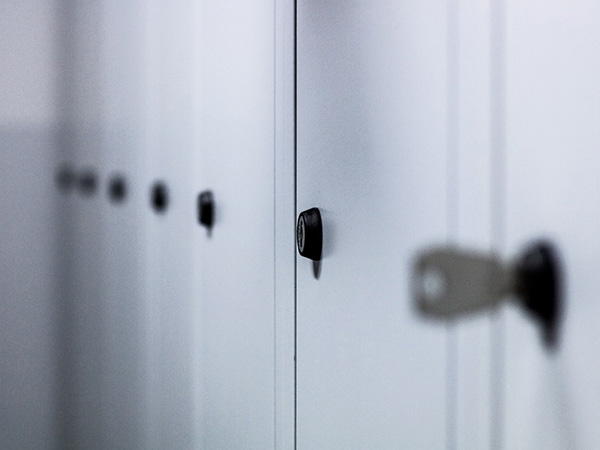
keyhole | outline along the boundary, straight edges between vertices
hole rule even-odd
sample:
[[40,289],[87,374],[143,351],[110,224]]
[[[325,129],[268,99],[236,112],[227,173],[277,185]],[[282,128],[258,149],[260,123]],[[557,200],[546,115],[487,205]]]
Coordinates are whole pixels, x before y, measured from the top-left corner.
[[305,222],[303,217],[300,217],[297,234],[298,245],[300,252],[304,251],[306,235],[305,230]]

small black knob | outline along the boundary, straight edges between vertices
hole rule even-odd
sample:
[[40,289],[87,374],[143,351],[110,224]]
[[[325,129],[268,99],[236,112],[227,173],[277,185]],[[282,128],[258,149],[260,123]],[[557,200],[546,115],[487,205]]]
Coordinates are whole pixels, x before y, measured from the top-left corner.
[[97,184],[97,177],[95,173],[92,169],[87,169],[82,172],[79,178],[79,188],[82,194],[86,196],[91,196],[96,192]]
[[322,254],[322,244],[323,238],[321,214],[318,208],[312,208],[301,213],[298,218],[296,234],[298,250],[300,255],[315,261],[320,261]]
[[213,195],[211,191],[202,191],[198,196],[197,208],[198,210],[198,219],[199,223],[209,229],[213,228],[214,220],[214,200]]
[[76,181],[76,177],[72,168],[67,165],[63,165],[56,173],[56,183],[60,190],[67,192],[71,190],[74,186]]
[[156,181],[151,190],[151,204],[156,213],[164,213],[168,207],[169,199],[169,195],[167,186],[161,181]]
[[552,244],[546,241],[540,241],[532,244],[523,252],[517,263],[517,292],[524,308],[541,325],[544,340],[547,346],[551,348],[556,345],[562,312],[562,274],[560,261],[558,253]]
[[124,201],[126,197],[127,193],[127,186],[126,181],[124,176],[120,174],[115,174],[110,178],[108,186],[108,194],[111,201],[115,203],[120,203]]

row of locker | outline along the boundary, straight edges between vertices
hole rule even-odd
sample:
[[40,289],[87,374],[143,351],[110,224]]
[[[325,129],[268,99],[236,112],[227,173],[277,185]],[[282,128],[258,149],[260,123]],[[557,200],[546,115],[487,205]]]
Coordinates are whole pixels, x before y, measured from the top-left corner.
[[[534,244],[513,264],[504,264],[492,256],[461,251],[451,247],[432,250],[422,253],[413,270],[413,295],[416,299],[416,305],[424,315],[445,319],[451,319],[483,309],[496,307],[502,298],[512,294],[520,297],[524,307],[540,322],[546,344],[553,349],[557,345],[562,305],[562,273],[556,249],[548,241]],[[296,231],[296,241],[299,254],[314,261],[315,274],[318,278],[323,246],[323,227],[320,209],[315,207],[299,214]],[[94,170],[88,169],[76,176],[73,170],[64,165],[57,173],[56,181],[59,188],[66,193],[77,187],[83,196],[89,197],[95,194],[98,179]],[[197,221],[210,232],[214,224],[215,209],[212,191],[202,191],[197,198]],[[169,203],[169,189],[163,181],[155,181],[149,191],[150,206],[158,214],[166,213]],[[113,203],[122,204],[127,198],[127,182],[123,174],[112,174],[107,184],[107,196]]]
[[[77,187],[81,194],[88,197],[96,193],[98,181],[95,173],[92,169],[85,170],[77,176],[72,169],[65,166],[57,171],[56,182],[59,188],[65,193],[70,191]],[[212,191],[205,190],[198,194],[197,199],[197,219],[200,224],[210,230],[214,223],[215,207]],[[169,190],[167,185],[162,181],[155,181],[150,188],[149,202],[152,209],[157,213],[165,213],[169,205]],[[107,196],[113,203],[120,204],[126,200],[128,188],[127,181],[125,176],[117,173],[110,176],[107,185]]]
[[[65,2],[57,6],[62,49],[57,131],[51,137],[61,160],[107,173],[128,173],[125,207],[56,198],[61,223],[57,264],[59,281],[59,447],[108,448],[593,448],[598,439],[597,374],[598,255],[593,246],[600,211],[592,194],[598,189],[600,93],[596,87],[600,67],[593,43],[600,41],[600,9],[594,2],[478,1],[244,2],[105,0],[91,3]],[[560,249],[569,276],[564,289],[568,303],[557,350],[546,352],[535,328],[513,304],[442,323],[425,320],[415,312],[411,292],[415,255],[432,245],[472,248],[504,260],[518,254],[524,243],[545,236]],[[317,207],[323,222],[319,261],[296,257],[298,215]],[[197,206],[191,196],[208,186],[218,203],[210,240],[196,226]],[[169,181],[169,214],[148,215],[147,189],[157,178]]]

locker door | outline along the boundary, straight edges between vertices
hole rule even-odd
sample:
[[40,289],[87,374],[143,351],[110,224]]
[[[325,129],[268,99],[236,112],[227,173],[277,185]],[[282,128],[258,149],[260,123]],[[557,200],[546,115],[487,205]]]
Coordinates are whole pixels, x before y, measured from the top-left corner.
[[149,222],[148,226],[149,282],[147,320],[149,343],[148,382],[149,448],[190,448],[194,446],[193,335],[193,284],[194,264],[192,245],[194,227],[192,118],[193,1],[180,0],[174,1],[161,0],[150,4],[148,14],[148,51],[149,61],[147,85],[148,105],[148,143],[147,184],[143,186]]
[[102,182],[99,188],[100,209],[104,218],[103,246],[101,255],[102,271],[102,319],[103,341],[102,368],[102,395],[103,447],[108,448],[145,448],[145,402],[147,375],[146,367],[145,290],[144,240],[145,234],[143,219],[148,216],[147,191],[141,169],[145,144],[143,123],[145,106],[143,95],[144,66],[145,10],[143,0],[105,0],[100,18],[103,32],[102,56],[103,96]]
[[57,397],[60,375],[57,370],[56,322],[59,317],[59,303],[63,298],[56,293],[64,286],[56,282],[63,267],[56,254],[64,240],[63,227],[58,225],[64,218],[71,199],[55,188],[54,175],[60,150],[56,139],[59,108],[55,85],[59,70],[57,66],[56,37],[59,31],[56,4],[42,0],[3,2],[0,8],[0,142],[0,253],[0,298],[2,312],[0,318],[0,442],[3,449],[33,448],[53,448],[58,445]]
[[103,222],[100,191],[102,151],[102,126],[101,103],[103,83],[100,64],[102,39],[101,20],[102,10],[100,2],[70,3],[67,22],[69,43],[74,70],[73,77],[62,80],[71,91],[70,119],[71,133],[66,139],[73,150],[73,162],[77,177],[77,185],[73,203],[73,231],[71,237],[73,241],[72,266],[72,289],[67,308],[69,320],[63,323],[68,337],[64,350],[68,359],[64,375],[63,393],[65,402],[64,415],[65,419],[64,447],[92,447],[101,441],[102,431],[100,425],[102,418],[102,274],[101,265]]
[[408,274],[411,260],[418,248],[447,239],[448,204],[447,199],[447,6],[444,2],[426,1],[388,2],[314,2],[300,0],[297,9],[297,210],[320,207],[323,223],[323,256],[320,265],[299,256],[297,262],[297,443],[299,448],[443,448],[447,445],[446,358],[446,327],[419,319],[410,303]]
[[504,412],[505,448],[594,448],[600,439],[600,410],[596,402],[600,384],[597,373],[600,350],[597,318],[600,314],[598,273],[600,254],[597,250],[597,225],[600,218],[600,204],[595,193],[599,190],[600,102],[600,62],[596,47],[600,39],[600,4],[590,0],[537,2],[509,0],[506,5],[506,251],[510,256],[531,239],[542,237],[550,239],[562,254],[564,272],[565,316],[558,346],[554,352],[547,351],[541,343],[538,330],[516,307],[505,314],[505,403]]
[[[497,19],[497,10],[493,1],[463,0],[452,5],[448,43],[452,49],[450,67],[452,83],[449,87],[452,99],[450,125],[452,165],[450,195],[455,196],[450,222],[451,242],[461,247],[485,252],[497,250],[499,232],[498,222],[493,214],[497,205],[497,186],[494,168],[498,161],[498,152],[496,146],[496,100],[494,96],[495,80],[496,37],[494,25]],[[450,440],[450,446],[461,449],[480,449],[492,447],[496,439],[495,426],[497,399],[492,396],[492,385],[499,382],[499,372],[492,356],[501,343],[495,332],[497,326],[496,316],[489,311],[462,317],[452,325],[449,340],[451,366],[449,387],[457,405],[452,407],[456,433]]]
[[197,4],[196,36],[197,48],[195,125],[195,176],[192,203],[195,207],[198,193],[210,192],[213,198],[214,222],[212,226],[200,226],[194,214],[196,273],[196,298],[199,303],[195,318],[198,327],[196,353],[198,429],[198,448],[274,448],[275,380],[274,216],[274,5],[272,1],[237,2],[234,8],[227,2],[202,1]]

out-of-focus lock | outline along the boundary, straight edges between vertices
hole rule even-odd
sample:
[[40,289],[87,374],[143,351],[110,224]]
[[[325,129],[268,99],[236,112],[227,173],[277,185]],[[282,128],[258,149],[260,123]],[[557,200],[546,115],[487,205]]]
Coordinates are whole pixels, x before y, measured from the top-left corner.
[[311,209],[301,212],[298,218],[296,236],[298,250],[301,256],[308,258],[314,261],[320,261],[322,254],[322,244],[323,238],[321,214],[318,208],[311,208]]
[[159,214],[164,214],[168,208],[169,200],[169,192],[167,186],[164,182],[160,181],[156,181],[153,185],[150,192],[150,199],[151,205],[155,212]]
[[126,198],[127,194],[127,184],[124,175],[120,174],[114,174],[109,178],[108,189],[108,195],[111,202],[118,204],[124,202]]
[[451,320],[479,311],[494,308],[506,299],[517,301],[537,323],[541,329],[543,339],[548,348],[554,348],[557,342],[562,310],[562,270],[558,253],[553,245],[545,240],[531,243],[514,261],[504,262],[497,255],[474,252],[449,246],[428,249],[419,254],[412,268],[412,294],[417,310],[424,316],[436,319]]
[[76,176],[71,166],[65,164],[58,169],[56,173],[56,183],[60,190],[67,192],[71,191],[76,183]]
[[87,197],[91,196],[96,193],[97,181],[97,176],[95,171],[91,168],[87,168],[82,171],[79,177],[79,189],[82,194]]

